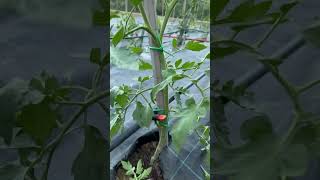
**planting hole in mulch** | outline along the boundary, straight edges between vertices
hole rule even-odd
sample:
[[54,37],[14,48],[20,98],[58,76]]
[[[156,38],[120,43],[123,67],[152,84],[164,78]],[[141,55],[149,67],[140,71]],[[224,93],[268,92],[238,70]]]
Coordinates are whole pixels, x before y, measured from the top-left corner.
[[[154,134],[144,136],[140,138],[139,139],[136,143],[136,148],[134,148],[133,152],[130,153],[128,158],[123,160],[125,161],[129,161],[135,168],[140,158],[143,164],[143,168],[146,169],[150,167],[149,165],[150,161],[150,160],[156,149],[158,142],[159,137],[158,133],[152,133]],[[146,179],[159,180],[164,180],[160,166],[159,159],[155,161],[153,167],[152,165],[152,170],[149,177]],[[116,168],[116,180],[130,180],[130,177],[126,175],[125,176],[126,172],[127,171],[122,168],[121,162],[120,161]]]

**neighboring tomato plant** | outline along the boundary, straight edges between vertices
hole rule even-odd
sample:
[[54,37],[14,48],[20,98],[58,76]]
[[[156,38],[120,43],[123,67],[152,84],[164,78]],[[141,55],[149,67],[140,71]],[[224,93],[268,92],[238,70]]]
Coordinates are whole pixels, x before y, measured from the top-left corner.
[[[224,175],[232,179],[241,180],[261,180],[280,179],[285,180],[292,177],[301,176],[306,172],[310,158],[319,157],[319,122],[320,118],[317,114],[309,112],[301,103],[301,94],[320,83],[319,79],[302,87],[297,87],[285,79],[278,68],[281,63],[281,59],[273,59],[266,56],[260,52],[260,48],[275,30],[277,26],[287,21],[287,15],[292,8],[299,4],[299,1],[291,1],[271,10],[274,1],[269,0],[258,2],[251,0],[244,1],[226,13],[225,9],[229,4],[229,0],[215,0],[213,8],[213,25],[216,27],[225,28],[233,31],[232,36],[215,39],[212,44],[214,50],[213,55],[213,62],[222,61],[224,57],[238,52],[243,51],[256,56],[257,62],[263,64],[274,78],[284,89],[290,99],[293,109],[293,117],[289,128],[283,133],[279,135],[275,133],[269,115],[261,112],[254,105],[249,103],[254,99],[253,94],[247,91],[245,86],[235,84],[232,80],[222,83],[217,80],[210,86],[214,92],[214,96],[211,100],[213,105],[213,126],[216,142],[213,147],[212,168],[213,175]],[[248,119],[241,124],[240,131],[240,136],[243,141],[243,144],[232,144],[229,138],[228,120],[226,112],[224,110],[224,104],[229,101],[243,109],[246,112],[259,113]],[[269,24],[271,25],[261,39],[258,39],[256,43],[249,44],[238,40],[237,36],[242,32],[255,27]],[[305,36],[316,44],[319,44],[319,26],[315,25],[305,31]]]

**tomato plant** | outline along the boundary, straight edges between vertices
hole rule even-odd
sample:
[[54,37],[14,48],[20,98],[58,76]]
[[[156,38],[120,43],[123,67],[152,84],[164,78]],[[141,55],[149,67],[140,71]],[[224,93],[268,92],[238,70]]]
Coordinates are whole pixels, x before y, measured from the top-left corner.
[[[113,87],[111,90],[111,107],[114,112],[111,116],[110,128],[111,138],[116,134],[123,129],[123,125],[126,118],[128,108],[135,103],[135,109],[132,115],[133,119],[142,127],[149,127],[154,119],[159,130],[160,136],[159,142],[156,150],[151,160],[151,164],[157,159],[162,149],[166,147],[168,143],[168,121],[176,117],[178,121],[172,128],[173,142],[177,148],[181,147],[184,143],[189,133],[201,127],[200,119],[206,116],[209,108],[209,98],[207,94],[209,87],[200,87],[199,80],[194,77],[194,74],[200,70],[205,61],[210,59],[210,53],[205,56],[200,62],[194,61],[183,61],[182,59],[168,60],[168,57],[174,58],[175,53],[182,50],[199,52],[207,48],[205,44],[195,41],[188,41],[183,49],[178,49],[176,39],[172,41],[172,45],[175,52],[168,52],[163,46],[163,36],[171,14],[178,1],[174,0],[170,1],[167,5],[164,18],[159,28],[155,27],[159,24],[154,12],[151,7],[155,6],[144,7],[153,1],[131,0],[131,2],[134,7],[131,12],[126,14],[127,20],[131,19],[133,10],[138,9],[144,21],[144,25],[128,26],[127,22],[118,24],[118,30],[113,36],[112,43],[115,47],[125,38],[136,32],[141,30],[145,31],[149,34],[150,44],[149,50],[153,60],[152,64],[146,61],[140,61],[139,66],[139,70],[149,70],[153,69],[153,76],[138,77],[139,88],[134,88],[127,85],[123,85],[119,87]],[[201,95],[201,99],[197,100],[188,93],[186,89],[177,83],[182,80],[191,82],[199,91]],[[176,97],[177,105],[169,105],[168,94],[170,89]],[[151,87],[145,87],[144,82],[154,79],[155,85]],[[182,95],[186,95],[187,99],[184,104],[180,100]],[[141,102],[137,97],[141,97],[144,102]],[[146,93],[149,93],[149,98],[146,97]],[[154,115],[163,115],[159,116],[154,117]]]
[[[256,180],[281,179],[283,180],[298,176],[302,176],[306,171],[310,158],[318,157],[319,145],[319,115],[311,112],[301,104],[301,94],[302,94],[320,83],[319,79],[302,87],[297,87],[285,78],[278,67],[283,61],[278,57],[269,57],[260,52],[262,46],[280,24],[285,23],[288,19],[287,15],[289,11],[299,4],[299,1],[292,1],[282,4],[275,9],[271,10],[274,1],[268,1],[256,2],[252,0],[248,0],[241,3],[225,14],[225,10],[229,3],[229,0],[216,0],[213,12],[213,26],[229,29],[234,33],[229,37],[221,37],[212,41],[214,62],[220,61],[227,56],[234,54],[240,51],[244,51],[254,56],[258,63],[262,64],[273,77],[283,88],[290,99],[293,109],[293,117],[288,128],[281,134],[275,133],[270,119],[270,115],[260,112],[256,107],[249,103],[253,98],[253,94],[247,91],[247,84],[237,84],[232,81],[221,83],[217,80],[211,85],[215,94],[211,100],[213,105],[212,109],[214,116],[213,126],[215,137],[217,142],[214,144],[212,162],[212,172],[216,175],[225,175],[231,179],[244,180]],[[226,124],[228,121],[227,115],[224,109],[225,102],[231,102],[246,111],[256,112],[255,115],[242,123],[240,129],[240,137],[244,142],[240,144],[231,143],[228,135],[230,130]],[[239,34],[251,28],[257,27],[263,25],[270,25],[265,34],[252,45],[241,41],[237,38]],[[319,33],[319,25],[308,28],[305,32],[306,37],[314,42],[318,43]]]

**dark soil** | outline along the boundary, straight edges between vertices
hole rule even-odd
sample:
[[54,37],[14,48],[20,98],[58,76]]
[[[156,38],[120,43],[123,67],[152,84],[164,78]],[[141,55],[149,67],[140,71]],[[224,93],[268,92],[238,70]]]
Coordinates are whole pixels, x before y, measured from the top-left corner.
[[[150,160],[152,156],[156,149],[157,143],[159,142],[155,141],[151,141],[151,142],[144,144],[139,147],[137,147],[136,151],[133,152],[126,161],[130,160],[129,161],[132,165],[136,167],[137,164],[140,159],[142,160],[144,169],[148,168],[149,166]],[[162,171],[159,164],[159,160],[157,160],[156,162],[155,160],[153,167],[152,166],[152,171],[149,177],[149,179],[154,180],[164,180],[162,175]],[[121,162],[116,171],[116,179],[119,180],[129,180],[129,177],[125,175],[126,171],[122,168],[121,164]]]

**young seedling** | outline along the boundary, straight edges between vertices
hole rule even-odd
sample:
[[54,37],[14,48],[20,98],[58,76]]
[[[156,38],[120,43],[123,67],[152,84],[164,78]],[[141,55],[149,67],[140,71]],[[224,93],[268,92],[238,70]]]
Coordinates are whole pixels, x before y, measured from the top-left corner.
[[149,176],[152,170],[152,167],[150,167],[146,169],[143,167],[143,163],[142,163],[141,159],[140,159],[137,164],[136,167],[132,166],[132,164],[128,161],[121,161],[122,166],[126,171],[126,175],[130,177],[130,180],[140,180],[147,179]]

